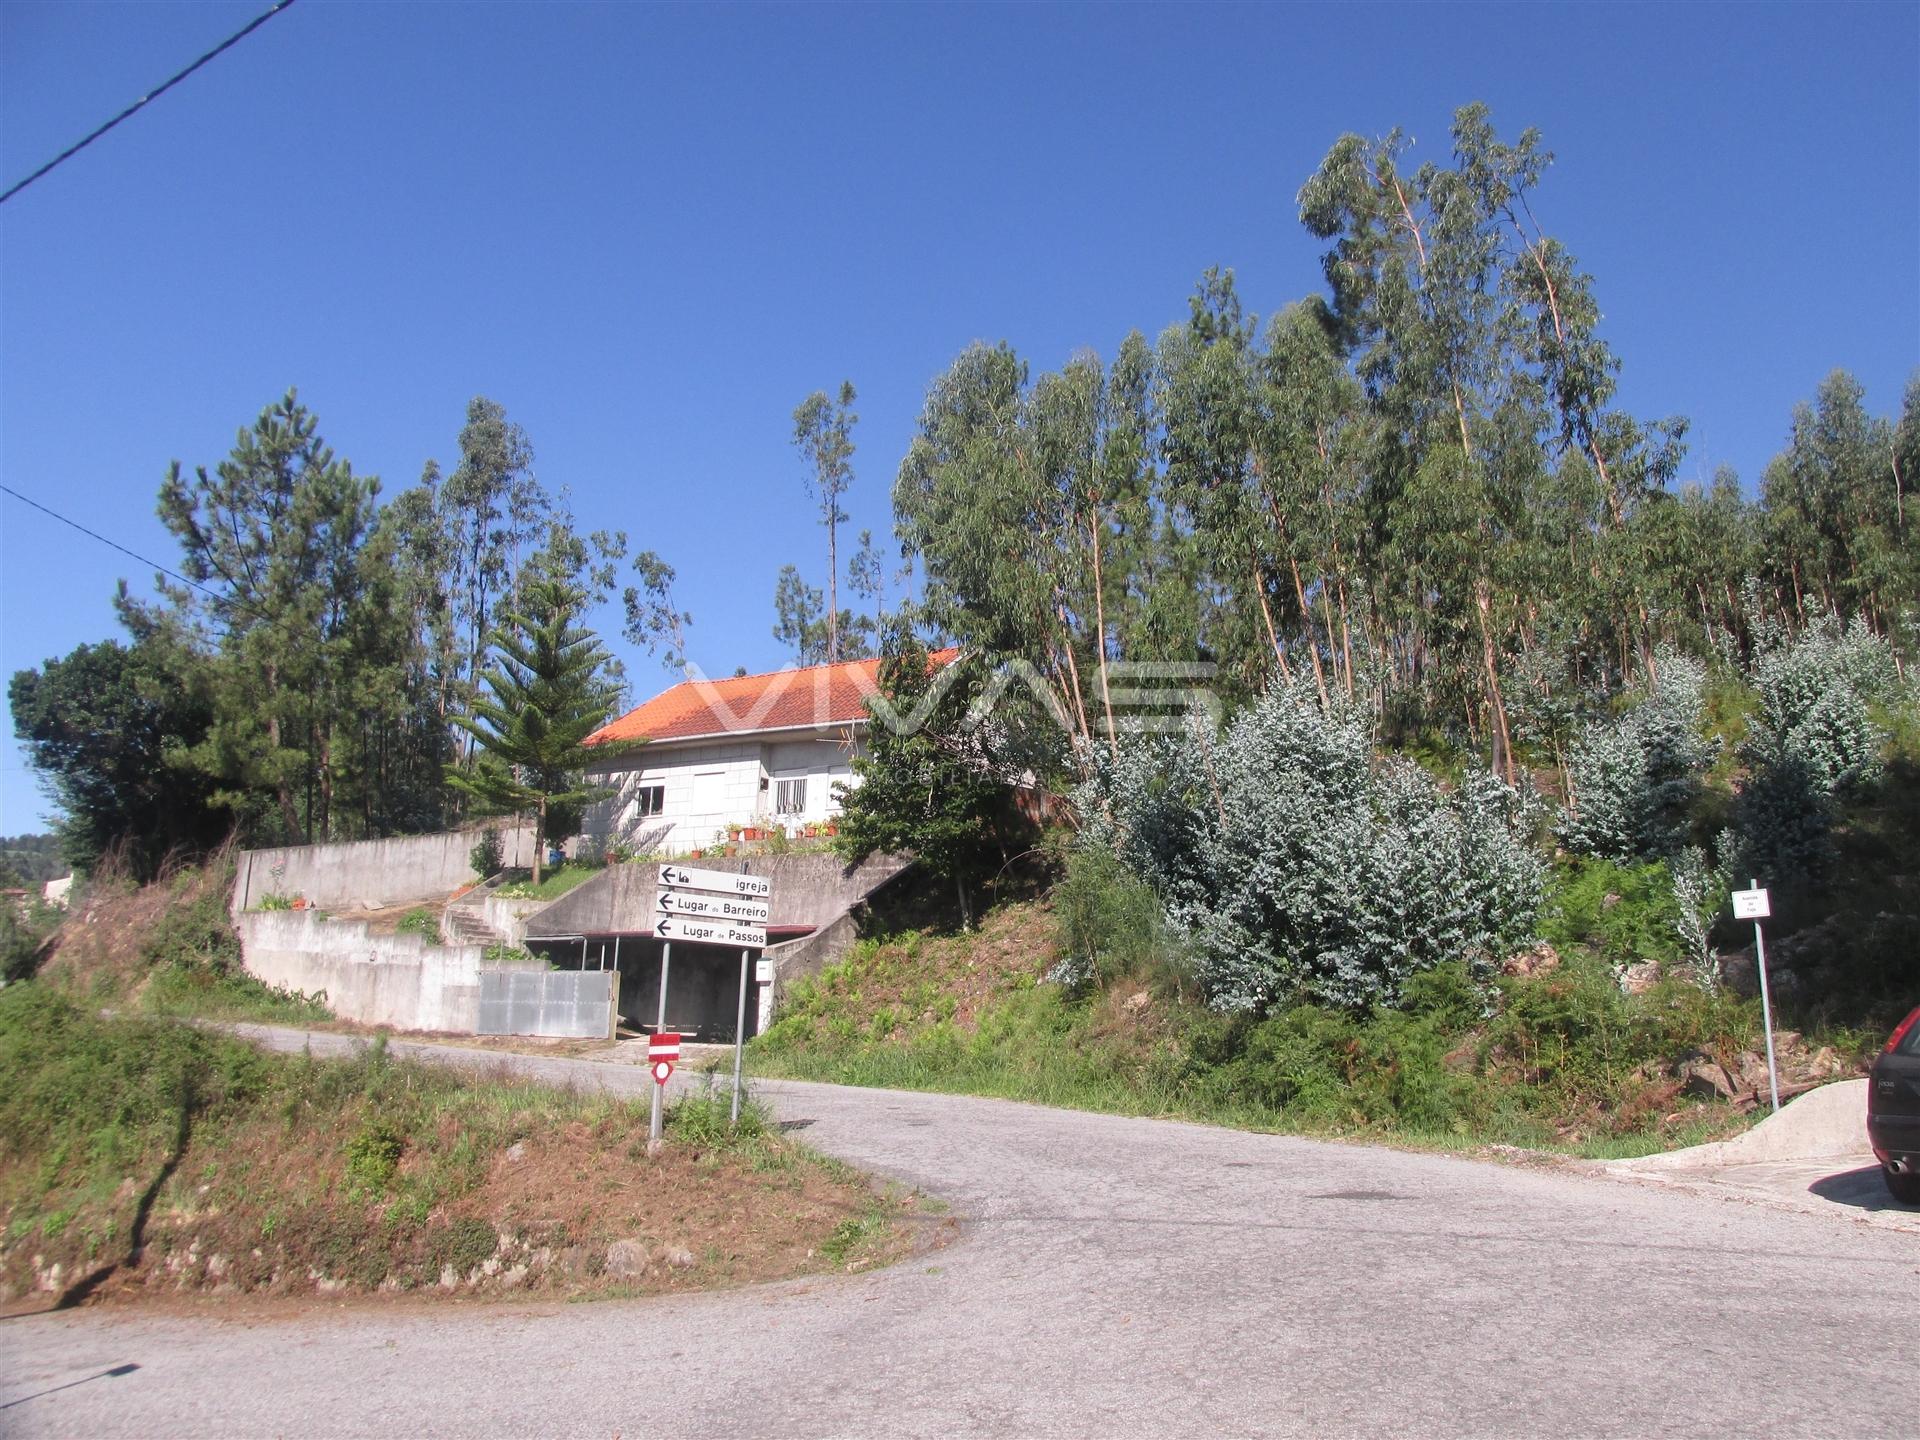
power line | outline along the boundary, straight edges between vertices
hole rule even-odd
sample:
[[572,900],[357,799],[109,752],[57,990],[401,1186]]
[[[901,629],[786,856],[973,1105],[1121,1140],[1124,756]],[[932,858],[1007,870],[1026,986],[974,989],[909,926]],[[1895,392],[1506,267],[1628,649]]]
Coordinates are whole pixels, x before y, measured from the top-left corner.
[[197,70],[236,44],[292,4],[295,0],[277,0],[270,8],[212,50],[204,54],[148,94],[142,96],[131,105],[0,195],[2,204],[73,156]]
[[0,482],[0,491],[65,524],[85,535],[153,569],[218,601],[271,623],[270,617],[233,598],[177,573],[21,493]]

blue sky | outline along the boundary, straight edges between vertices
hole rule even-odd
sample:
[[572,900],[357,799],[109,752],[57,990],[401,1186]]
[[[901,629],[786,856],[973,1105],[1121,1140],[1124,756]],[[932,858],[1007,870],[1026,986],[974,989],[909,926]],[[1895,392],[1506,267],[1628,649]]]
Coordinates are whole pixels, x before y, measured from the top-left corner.
[[[1485,99],[1503,135],[1536,125],[1559,158],[1538,200],[1540,217],[1594,275],[1630,410],[1692,418],[1688,477],[1731,463],[1751,482],[1784,438],[1790,407],[1836,365],[1852,369],[1887,414],[1920,356],[1920,6],[1900,5],[692,7],[300,3],[0,210],[0,479],[167,564],[177,557],[152,508],[167,462],[214,464],[264,405],[295,384],[338,451],[397,491],[432,457],[450,462],[468,398],[489,395],[530,433],[543,480],[570,487],[583,526],[624,528],[679,568],[695,660],[710,672],[773,668],[785,658],[769,633],[775,572],[789,560],[820,581],[825,550],[790,442],[792,407],[846,377],[861,391],[852,528],[889,529],[888,492],[928,383],[970,340],[1008,340],[1039,370],[1174,322],[1207,265],[1235,266],[1248,305],[1263,314],[1319,287],[1318,248],[1299,226],[1293,196],[1339,134],[1403,128],[1438,156],[1455,106]],[[105,5],[14,0],[0,8],[0,184],[18,179],[264,9],[266,2]],[[147,569],[0,495],[0,674],[116,633],[109,600],[118,578],[149,586]],[[46,805],[10,741],[0,752],[0,832],[37,829]],[[645,656],[627,656],[642,695],[669,678]]]

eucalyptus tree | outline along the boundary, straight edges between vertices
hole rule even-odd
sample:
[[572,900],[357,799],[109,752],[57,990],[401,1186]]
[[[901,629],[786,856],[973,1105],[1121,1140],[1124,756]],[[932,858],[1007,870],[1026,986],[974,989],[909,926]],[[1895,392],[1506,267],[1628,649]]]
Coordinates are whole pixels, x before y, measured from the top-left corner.
[[693,623],[692,613],[680,609],[672,590],[677,577],[674,568],[649,549],[634,556],[632,570],[639,584],[626,587],[622,597],[625,616],[624,638],[656,655],[668,670],[679,670],[686,665],[686,628]]
[[810,465],[809,484],[820,507],[822,525],[827,531],[827,585],[825,615],[825,660],[832,662],[841,658],[838,593],[837,529],[848,518],[838,502],[852,483],[853,427],[859,418],[852,408],[857,396],[851,381],[844,381],[834,399],[821,390],[813,393],[795,409],[793,442]]
[[465,641],[461,700],[472,699],[495,607],[513,592],[523,553],[530,553],[552,511],[552,501],[535,472],[532,446],[523,428],[509,420],[502,405],[483,396],[471,400],[458,441],[461,461],[438,488],[440,509],[450,538],[450,589]]
[[1205,578],[1204,614],[1197,616],[1197,635],[1208,652],[1240,670],[1248,690],[1259,691],[1274,673],[1291,678],[1288,645],[1299,622],[1285,591],[1278,549],[1284,538],[1284,521],[1264,508],[1255,470],[1261,460],[1262,388],[1254,320],[1244,313],[1232,271],[1208,270],[1189,302],[1189,320],[1162,335],[1157,352],[1158,410],[1163,417],[1164,497],[1179,525],[1166,538],[1176,546],[1186,539]]
[[[1790,592],[1796,613],[1816,609],[1846,616],[1859,614],[1884,633],[1912,598],[1913,559],[1905,530],[1905,500],[1900,479],[1900,428],[1867,412],[1862,385],[1845,371],[1835,371],[1821,384],[1812,403],[1795,406],[1787,448],[1769,464],[1763,477],[1765,564],[1782,601]],[[1902,424],[1911,425],[1912,390]]]
[[[1300,193],[1302,223],[1331,244],[1324,258],[1334,323],[1378,425],[1370,465],[1376,572],[1395,583],[1392,620],[1415,631],[1414,649],[1437,649],[1459,692],[1484,718],[1497,768],[1511,770],[1511,739],[1501,683],[1502,662],[1540,623],[1543,542],[1556,532],[1615,607],[1628,609],[1639,662],[1653,666],[1647,623],[1633,583],[1635,546],[1622,537],[1603,555],[1599,530],[1626,538],[1638,503],[1670,476],[1680,454],[1677,421],[1647,427],[1611,409],[1617,362],[1595,333],[1598,317],[1589,279],[1534,220],[1531,197],[1552,158],[1531,129],[1510,145],[1497,139],[1484,106],[1468,105],[1453,117],[1451,162],[1403,172],[1404,138],[1397,130],[1378,142],[1344,135]],[[1581,498],[1582,486],[1554,485],[1559,470],[1575,457],[1591,470],[1603,515],[1541,526],[1540,511]],[[1465,684],[1468,666],[1478,668],[1477,698]]]
[[1194,630],[1181,637],[1154,612],[1168,598],[1144,554],[1167,538],[1153,503],[1152,351],[1137,333],[1124,340],[1111,368],[1089,353],[1029,384],[1027,366],[1006,346],[973,345],[935,382],[894,489],[897,530],[906,554],[920,558],[926,575],[923,617],[932,627],[991,659],[1023,661],[1044,692],[1035,698],[1069,736],[1076,765],[1085,766],[1098,731],[1115,734],[1111,662],[1158,635],[1192,655]]
[[919,557],[926,577],[924,606],[928,623],[991,660],[1016,659],[1029,663],[1047,689],[1040,702],[1072,736],[1078,753],[1090,748],[1091,738],[1060,557],[1061,513],[1041,481],[1027,410],[1028,368],[1009,347],[975,343],[934,381],[893,490],[897,532],[906,551]]

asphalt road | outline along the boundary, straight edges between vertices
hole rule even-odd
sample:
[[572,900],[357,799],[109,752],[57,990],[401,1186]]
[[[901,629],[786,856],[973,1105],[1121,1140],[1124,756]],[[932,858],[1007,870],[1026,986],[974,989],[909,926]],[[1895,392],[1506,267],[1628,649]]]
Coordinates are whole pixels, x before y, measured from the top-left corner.
[[[1911,1322],[1920,1285],[1920,1236],[1596,1177],[964,1098],[769,1082],[760,1088],[819,1148],[947,1199],[964,1223],[954,1244],[887,1271],[689,1298],[576,1305],[319,1308],[296,1319],[225,1320],[100,1310],[0,1320],[0,1435],[1126,1436],[1131,1435],[1906,1436],[1914,1416]],[[626,1087],[647,1084],[644,1071],[585,1062],[536,1061],[540,1073]]]

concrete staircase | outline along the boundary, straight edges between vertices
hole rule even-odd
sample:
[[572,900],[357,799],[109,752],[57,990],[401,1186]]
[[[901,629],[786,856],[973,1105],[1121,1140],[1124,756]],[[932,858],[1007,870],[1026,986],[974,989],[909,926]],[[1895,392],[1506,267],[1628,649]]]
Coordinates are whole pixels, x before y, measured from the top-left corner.
[[493,891],[505,879],[504,875],[496,875],[446,906],[442,914],[440,928],[443,939],[449,944],[487,947],[505,943],[506,938],[498,933],[485,919],[484,904]]

